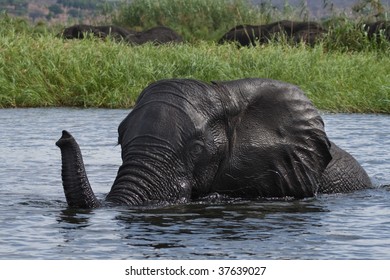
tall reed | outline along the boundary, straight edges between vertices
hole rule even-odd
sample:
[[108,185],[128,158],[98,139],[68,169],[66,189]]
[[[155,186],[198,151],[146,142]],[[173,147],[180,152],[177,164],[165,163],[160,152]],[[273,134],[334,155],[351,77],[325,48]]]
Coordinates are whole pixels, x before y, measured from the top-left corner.
[[10,107],[66,106],[124,108],[133,106],[140,92],[150,83],[157,80],[169,78],[194,78],[208,82],[214,80],[229,80],[250,77],[257,77],[277,79],[298,85],[306,92],[311,100],[322,110],[342,112],[367,112],[390,113],[390,45],[388,41],[370,42],[363,30],[359,35],[354,32],[355,25],[336,26],[324,41],[313,48],[304,45],[292,46],[285,42],[276,42],[252,48],[238,48],[233,44],[218,45],[212,40],[195,40],[191,43],[156,46],[149,44],[141,46],[131,46],[108,39],[104,41],[94,38],[87,38],[83,40],[63,40],[55,36],[56,32],[44,26],[31,26],[23,20],[0,16],[0,108]]
[[[200,40],[217,41],[222,35],[235,26],[242,24],[260,25],[279,20],[287,20],[300,21],[317,20],[330,30],[324,38],[324,44],[328,50],[356,51],[371,49],[388,49],[390,44],[387,40],[369,40],[363,27],[365,22],[372,21],[372,17],[363,13],[355,13],[353,18],[348,17],[346,13],[331,9],[330,13],[322,22],[314,18],[310,13],[305,1],[295,7],[290,5],[288,0],[280,9],[275,8],[271,1],[262,1],[262,5],[254,5],[250,0],[194,0],[190,1],[184,0],[133,0],[129,2],[125,2],[113,16],[114,23],[120,25],[138,29],[145,29],[159,25],[164,25],[172,28],[181,34],[187,42],[194,42]],[[329,8],[331,0],[324,0],[324,4]],[[384,12],[384,19],[388,13]]]
[[274,9],[269,5],[256,6],[251,4],[249,0],[193,0],[189,1],[185,0],[134,0],[129,3],[121,6],[114,20],[115,23],[131,27],[148,28],[158,25],[163,25],[171,27],[183,35],[186,40],[192,42],[195,40],[215,40],[228,30],[237,25],[250,23],[255,24],[259,24],[266,23],[277,18],[280,12]]
[[288,45],[272,44],[260,47],[239,49],[232,44],[220,45],[210,42],[199,42],[195,44],[188,44],[156,46],[149,44],[133,47],[120,43],[91,39],[64,41],[51,35],[43,35],[36,37],[15,34],[0,37],[0,107],[74,106],[87,107],[127,108],[132,107],[141,91],[151,82],[169,78],[194,78],[209,82],[213,80],[229,80],[250,77],[272,78],[292,83],[301,87],[319,108],[328,111],[390,113],[390,52],[380,53],[373,51],[363,51],[349,54],[335,51],[327,52],[321,44],[311,49],[305,46],[293,47]]

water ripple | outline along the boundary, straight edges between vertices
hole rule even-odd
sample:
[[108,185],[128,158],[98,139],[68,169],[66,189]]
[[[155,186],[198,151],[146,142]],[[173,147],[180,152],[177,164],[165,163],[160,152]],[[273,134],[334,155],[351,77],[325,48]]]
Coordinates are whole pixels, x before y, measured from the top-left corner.
[[[71,131],[80,143],[90,180],[98,197],[103,198],[110,188],[120,163],[120,148],[116,145],[118,124],[127,114],[128,110],[66,109],[24,109],[0,110],[0,212],[0,259],[390,259],[390,240],[387,235],[390,230],[390,186],[348,194],[326,195],[298,201],[225,201],[219,197],[184,205],[173,205],[152,209],[130,209],[119,207],[88,210],[73,210],[67,208],[61,184],[59,149],[53,144],[60,136],[62,128]],[[354,155],[366,169],[376,185],[390,185],[389,125],[390,117],[381,115],[324,114],[327,133],[333,141]]]

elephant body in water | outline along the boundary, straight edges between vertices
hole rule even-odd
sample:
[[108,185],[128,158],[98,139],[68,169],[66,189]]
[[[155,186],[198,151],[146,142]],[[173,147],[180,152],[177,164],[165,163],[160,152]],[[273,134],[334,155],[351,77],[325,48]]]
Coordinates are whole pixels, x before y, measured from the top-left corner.
[[[250,199],[291,197],[297,199],[314,196],[318,193],[346,192],[371,187],[370,179],[356,160],[329,140],[325,132],[323,120],[317,110],[301,90],[296,86],[278,81],[252,78],[225,82],[214,82],[210,84],[188,79],[175,79],[158,81],[148,86],[140,95],[134,108],[118,127],[119,143],[122,149],[122,164],[104,203],[124,205],[157,205],[163,203],[183,203],[202,198],[215,193],[225,196]],[[63,185],[68,204],[72,207],[91,208],[104,204],[97,200],[88,181],[79,147],[74,138],[64,130],[63,135],[57,144],[61,149]]]

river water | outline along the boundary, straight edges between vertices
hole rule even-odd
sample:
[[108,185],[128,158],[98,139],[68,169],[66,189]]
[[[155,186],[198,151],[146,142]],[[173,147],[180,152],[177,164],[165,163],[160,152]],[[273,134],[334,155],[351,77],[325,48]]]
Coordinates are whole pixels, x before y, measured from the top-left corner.
[[324,195],[304,200],[257,202],[243,201],[232,203],[213,202],[182,205],[175,205],[154,209],[137,210],[120,207],[76,211],[67,208],[62,188],[60,173],[60,151],[55,145],[63,129],[69,130],[78,141],[81,147],[90,181],[98,197],[103,197],[109,191],[120,163],[120,147],[116,145],[118,124],[127,115],[128,110],[82,109],[4,109],[0,112],[0,259],[390,259],[390,187],[383,186],[390,183],[390,115],[323,114],[327,132],[331,139],[355,156],[367,171],[377,188],[348,194]]

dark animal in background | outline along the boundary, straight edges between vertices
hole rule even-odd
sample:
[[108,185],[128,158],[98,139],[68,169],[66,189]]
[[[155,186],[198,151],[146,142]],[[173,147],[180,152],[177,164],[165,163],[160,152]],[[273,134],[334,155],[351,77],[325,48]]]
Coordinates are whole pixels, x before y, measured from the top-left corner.
[[379,42],[380,39],[381,33],[383,37],[389,41],[390,41],[390,21],[378,21],[376,22],[368,23],[364,23],[363,26],[364,29],[367,33],[368,38],[372,40],[372,39],[376,38]]
[[80,24],[82,25],[74,25],[64,29],[63,32],[59,33],[57,37],[61,37],[65,39],[82,39],[89,35],[104,39],[108,36],[110,36],[117,40],[122,40],[136,32],[117,26],[110,25],[104,26],[98,26],[86,25]]
[[303,42],[309,45],[314,45],[328,31],[319,24],[315,22],[296,22],[285,20],[263,25],[240,25],[233,28],[223,35],[219,42],[220,43],[231,42],[235,42],[242,46],[254,46],[258,44],[264,44],[269,42],[270,40],[277,39],[281,36],[286,36],[286,39],[292,42],[297,43]]
[[157,45],[167,43],[179,43],[183,42],[183,40],[181,36],[173,30],[167,27],[159,26],[161,27],[155,27],[145,31],[139,32],[134,33],[126,37],[126,41],[131,44],[140,45],[149,42],[151,42]]
[[139,32],[112,25],[105,26],[79,25],[75,25],[65,29],[62,33],[58,34],[58,36],[67,39],[83,39],[85,36],[87,34],[103,39],[109,36],[117,40],[126,42],[130,44],[139,45],[149,42],[156,44],[161,44],[173,42],[178,43],[183,41],[182,37],[177,33],[173,30],[167,27],[155,27],[148,30]]
[[[197,80],[182,79],[162,80],[149,85],[140,95],[134,108],[120,124],[118,141],[122,149],[122,162],[113,185],[105,200],[107,204],[126,205],[156,205],[168,203],[183,203],[206,197],[211,194],[249,199],[294,197],[298,199],[313,196],[319,193],[346,192],[371,187],[371,182],[366,172],[352,156],[329,141],[324,129],[324,123],[318,111],[298,87],[278,81],[254,78],[208,84]],[[69,206],[85,208],[97,207],[103,204],[94,195],[86,174],[79,146],[70,133],[63,131],[63,136],[55,143],[61,148],[62,162],[62,178],[65,195]]]

